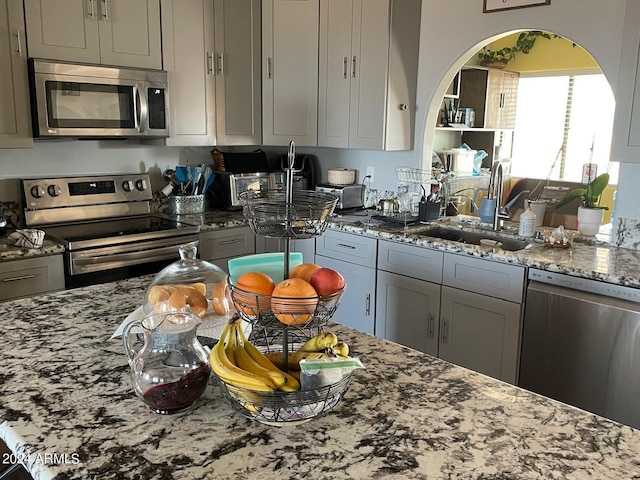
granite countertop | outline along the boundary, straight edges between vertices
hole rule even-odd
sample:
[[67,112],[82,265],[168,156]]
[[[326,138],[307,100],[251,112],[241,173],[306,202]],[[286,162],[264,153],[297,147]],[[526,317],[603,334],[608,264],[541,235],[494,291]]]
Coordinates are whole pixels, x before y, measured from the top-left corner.
[[152,277],[141,277],[0,304],[3,341],[0,347],[0,436],[14,452],[31,454],[29,468],[35,478],[85,479],[239,479],[310,478],[317,480],[391,478],[413,479],[490,478],[535,479],[640,478],[640,431],[616,423],[473,372],[410,349],[342,326],[334,328],[339,337],[349,343],[366,368],[355,372],[350,390],[332,412],[295,427],[272,427],[247,420],[232,411],[212,382],[192,411],[174,416],[156,416],[133,393],[129,379],[129,369],[120,339],[108,340],[125,316],[135,309]]
[[[359,215],[334,215],[327,228],[383,239],[412,244],[444,251],[486,258],[496,261],[561,273],[634,288],[640,288],[640,250],[615,247],[603,237],[584,237],[576,236],[571,248],[565,249],[545,246],[542,241],[531,242],[531,247],[517,252],[504,251],[500,249],[491,249],[418,235],[422,231],[438,225],[461,226],[466,229],[474,230],[490,228],[486,224],[482,225],[477,217],[465,216],[452,217],[405,229],[401,226],[369,226],[362,223],[362,219],[366,219],[366,215],[362,211]],[[186,215],[178,217],[183,221],[199,225],[202,231],[247,225],[241,210],[232,211],[209,211],[201,215]],[[518,228],[516,223],[505,221],[505,233],[517,234]],[[539,232],[550,227],[539,227]]]
[[61,254],[65,251],[65,246],[46,237],[41,248],[32,248],[20,247],[9,241],[7,237],[0,237],[0,262],[42,256]]

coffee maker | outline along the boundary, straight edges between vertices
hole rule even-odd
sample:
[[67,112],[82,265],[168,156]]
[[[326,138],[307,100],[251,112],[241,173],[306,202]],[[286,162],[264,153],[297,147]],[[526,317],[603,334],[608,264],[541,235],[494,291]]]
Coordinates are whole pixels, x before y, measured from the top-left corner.
[[[319,164],[317,157],[310,154],[296,154],[294,161],[294,180],[293,190],[314,190],[320,177]],[[288,156],[283,154],[269,160],[274,181],[274,187],[279,190],[284,190],[286,178],[285,170],[288,166]]]

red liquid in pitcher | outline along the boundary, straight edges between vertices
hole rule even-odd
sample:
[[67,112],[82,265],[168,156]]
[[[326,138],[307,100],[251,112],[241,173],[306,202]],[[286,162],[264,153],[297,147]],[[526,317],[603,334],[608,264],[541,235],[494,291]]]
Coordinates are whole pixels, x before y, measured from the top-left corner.
[[205,391],[209,377],[209,366],[203,362],[199,362],[198,367],[174,382],[157,385],[148,389],[143,396],[143,400],[154,412],[162,414],[170,414],[177,413],[190,407]]

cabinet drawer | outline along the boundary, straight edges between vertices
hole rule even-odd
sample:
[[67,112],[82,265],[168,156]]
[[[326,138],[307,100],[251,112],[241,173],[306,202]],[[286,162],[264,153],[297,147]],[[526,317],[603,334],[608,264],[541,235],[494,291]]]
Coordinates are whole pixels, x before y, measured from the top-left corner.
[[327,229],[322,237],[316,238],[316,255],[328,257],[372,268],[376,266],[377,239]]
[[380,240],[378,246],[378,269],[427,281],[437,283],[441,283],[442,277],[442,270],[444,253],[417,246],[398,243],[384,240]]
[[64,290],[65,286],[62,254],[4,262],[0,263],[0,300],[6,300],[59,290]]
[[207,261],[224,259],[228,257],[231,258],[255,253],[255,238],[253,233],[249,227],[241,227],[201,232],[199,236],[199,246],[200,258]]
[[443,284],[456,288],[518,303],[522,303],[525,277],[525,267],[505,264],[482,259],[452,254],[444,254]]

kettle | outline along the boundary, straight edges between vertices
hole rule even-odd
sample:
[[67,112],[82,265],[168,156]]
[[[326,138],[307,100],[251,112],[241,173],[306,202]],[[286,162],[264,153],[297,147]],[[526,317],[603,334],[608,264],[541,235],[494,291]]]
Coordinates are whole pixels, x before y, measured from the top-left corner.
[[384,213],[399,213],[399,201],[396,199],[381,199],[378,203],[375,209]]
[[[479,188],[473,191],[475,192],[471,200],[473,208],[477,213],[483,223],[489,223],[493,222],[497,199],[495,198],[483,197],[480,204],[478,206],[475,200],[480,192],[485,191],[489,192],[487,188]],[[529,193],[529,190],[524,190],[519,193],[506,204],[502,207],[506,210],[513,206],[521,195],[525,193]]]

